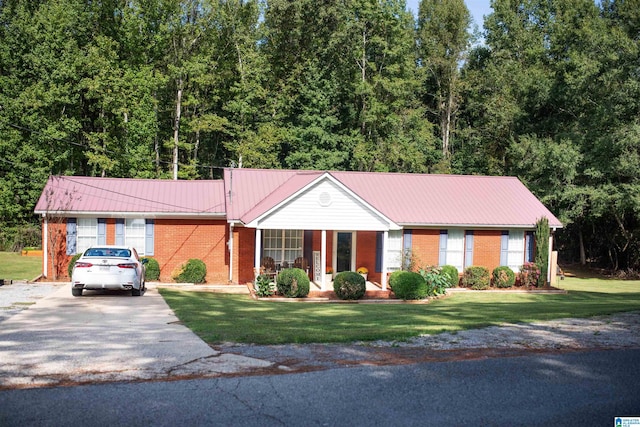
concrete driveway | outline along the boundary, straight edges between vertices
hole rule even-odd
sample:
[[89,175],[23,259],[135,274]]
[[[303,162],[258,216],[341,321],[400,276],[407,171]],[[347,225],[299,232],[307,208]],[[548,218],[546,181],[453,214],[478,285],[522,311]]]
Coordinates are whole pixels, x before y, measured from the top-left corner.
[[211,348],[187,328],[181,324],[155,288],[150,287],[142,297],[133,297],[128,293],[106,293],[87,290],[82,297],[72,297],[69,286],[63,286],[29,308],[14,315],[0,323],[0,388],[36,387],[99,382],[200,377],[247,372],[273,367],[273,363],[239,355],[221,353]]

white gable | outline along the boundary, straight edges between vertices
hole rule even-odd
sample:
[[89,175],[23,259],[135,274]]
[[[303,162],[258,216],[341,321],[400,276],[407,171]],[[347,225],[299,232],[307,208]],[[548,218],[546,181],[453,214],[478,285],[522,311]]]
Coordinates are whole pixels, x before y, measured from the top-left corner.
[[309,186],[247,225],[247,226],[265,229],[345,230],[359,230],[382,231],[401,228],[398,226],[328,175],[324,175]]

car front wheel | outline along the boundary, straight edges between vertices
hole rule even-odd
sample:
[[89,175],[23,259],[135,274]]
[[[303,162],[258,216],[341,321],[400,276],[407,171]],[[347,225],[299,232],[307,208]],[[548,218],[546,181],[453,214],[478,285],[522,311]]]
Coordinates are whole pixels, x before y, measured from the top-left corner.
[[72,288],[72,294],[75,298],[76,297],[82,296],[82,293],[83,289],[81,288]]

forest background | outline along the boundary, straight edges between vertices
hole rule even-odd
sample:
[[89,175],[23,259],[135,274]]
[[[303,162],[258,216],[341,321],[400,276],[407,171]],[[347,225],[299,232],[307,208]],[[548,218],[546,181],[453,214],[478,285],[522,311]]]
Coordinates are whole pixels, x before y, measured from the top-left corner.
[[[482,30],[474,32],[464,0],[421,0],[414,16],[402,0],[28,0],[0,0],[0,247],[7,249],[39,243],[40,225],[32,210],[50,174],[151,178],[208,179],[221,177],[221,167],[241,167],[506,175],[519,177],[566,226],[556,234],[562,262],[578,261],[625,272],[640,271],[640,0],[493,0]],[[428,189],[420,189],[415,197],[430,197]]]

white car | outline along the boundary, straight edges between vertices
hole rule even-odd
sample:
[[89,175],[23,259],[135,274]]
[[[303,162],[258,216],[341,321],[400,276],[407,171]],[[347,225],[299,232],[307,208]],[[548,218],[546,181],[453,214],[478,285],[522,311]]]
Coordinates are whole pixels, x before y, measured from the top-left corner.
[[131,290],[133,296],[140,296],[145,289],[145,269],[146,259],[140,260],[135,248],[122,246],[103,245],[89,247],[75,263],[72,273],[72,296],[82,296],[83,289],[94,290]]

